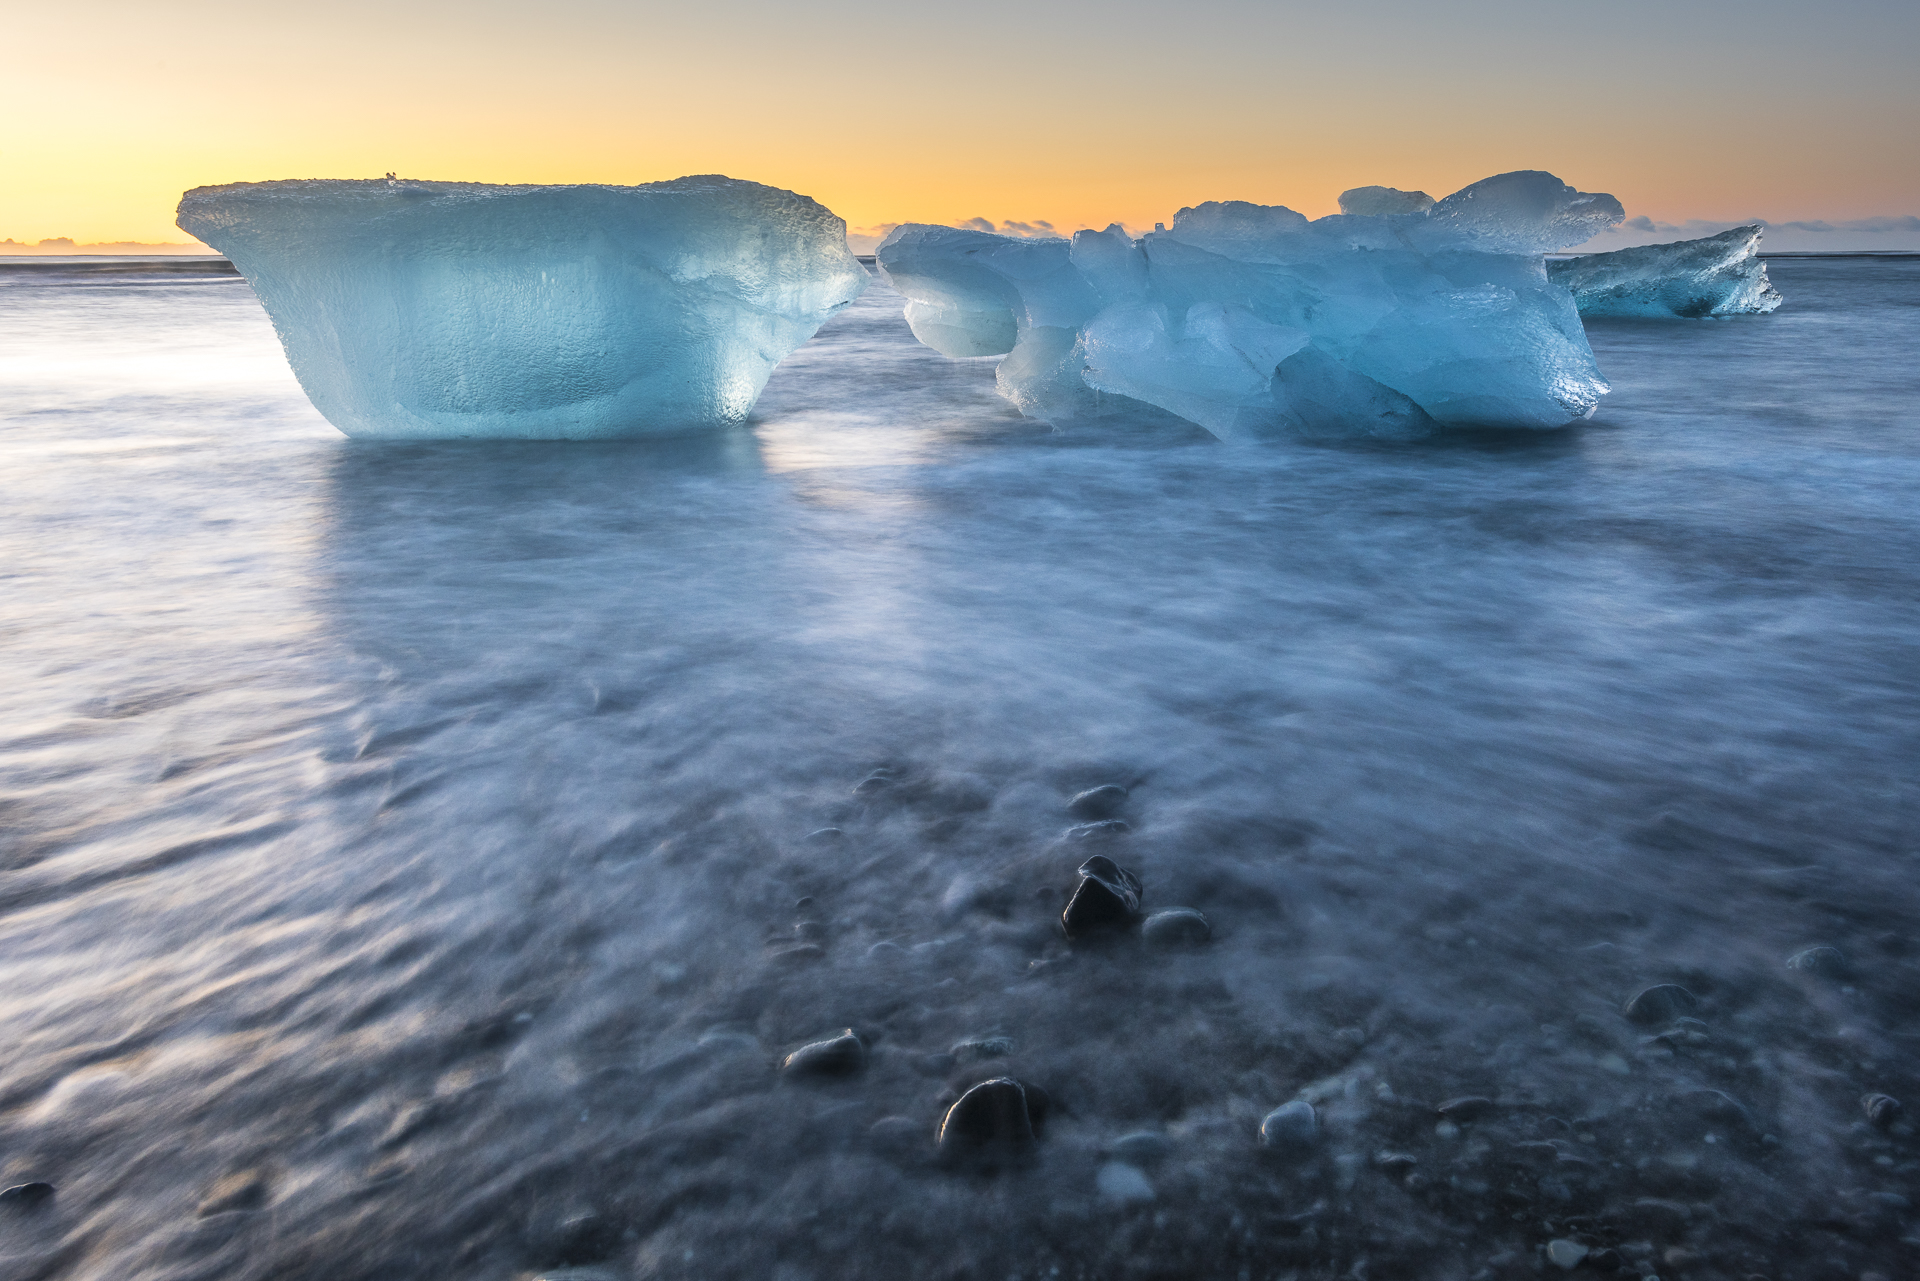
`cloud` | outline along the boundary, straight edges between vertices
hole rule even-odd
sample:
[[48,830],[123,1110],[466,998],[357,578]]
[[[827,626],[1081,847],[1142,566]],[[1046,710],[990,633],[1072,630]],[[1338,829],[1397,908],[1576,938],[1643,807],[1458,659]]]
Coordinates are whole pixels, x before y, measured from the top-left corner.
[[1758,217],[1729,220],[1691,219],[1679,223],[1658,221],[1640,214],[1600,234],[1579,249],[1590,252],[1710,236],[1739,226],[1758,225],[1763,228],[1762,252],[1821,251],[1843,252],[1920,250],[1920,215],[1890,215],[1847,220],[1808,219],[1774,222]]

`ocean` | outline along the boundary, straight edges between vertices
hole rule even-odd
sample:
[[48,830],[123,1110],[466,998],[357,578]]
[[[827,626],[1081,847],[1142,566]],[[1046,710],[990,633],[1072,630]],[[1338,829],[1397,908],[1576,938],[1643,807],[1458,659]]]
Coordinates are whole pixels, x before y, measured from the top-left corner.
[[[1176,1278],[1486,1281],[1579,1267],[1622,1276],[1872,1281],[1920,1272],[1920,880],[1920,258],[1775,258],[1776,315],[1588,327],[1612,391],[1591,421],[1557,433],[1454,435],[1421,444],[1223,446],[1199,431],[1116,419],[1068,432],[1023,420],[994,394],[992,361],[949,361],[915,343],[883,282],[777,369],[748,430],[670,442],[377,444],[344,439],[307,404],[246,282],[206,260],[0,262],[0,1184],[51,1183],[0,1205],[0,1276],[57,1279]],[[1138,872],[1146,910],[1194,907],[1212,924],[1205,944],[1067,943],[1056,922],[1091,854]],[[1027,1159],[990,1170],[936,1159],[934,1131],[962,1090],[1007,1075],[1051,1101]],[[867,1046],[858,1071],[814,1080],[777,1070],[785,1053],[848,1028]],[[1292,1099],[1315,1108],[1315,1133],[1296,1151],[1261,1146],[1261,1118]],[[1127,788],[1117,827],[1085,829],[1069,799],[1105,783]],[[1645,1023],[1626,1004],[1658,983],[1686,989]]]

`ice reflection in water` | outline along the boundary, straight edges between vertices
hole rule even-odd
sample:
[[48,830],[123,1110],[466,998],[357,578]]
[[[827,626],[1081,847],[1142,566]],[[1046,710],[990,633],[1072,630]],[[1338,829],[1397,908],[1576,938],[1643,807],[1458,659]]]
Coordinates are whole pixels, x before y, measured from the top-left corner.
[[[1858,1097],[1873,1089],[1916,1105],[1912,843],[1920,585],[1913,368],[1916,264],[1781,262],[1781,313],[1705,325],[1596,325],[1593,339],[1617,392],[1582,430],[1409,447],[1228,449],[1165,423],[1050,435],[997,400],[988,363],[950,363],[913,344],[883,286],[776,373],[750,434],[643,445],[349,445],[306,407],[242,284],[18,282],[0,289],[8,621],[3,804],[0,1177],[58,1184],[55,1200],[7,1219],[0,1258],[18,1276],[509,1277],[570,1263],[636,1276],[1340,1276],[1529,1276],[1549,1240],[1571,1240],[1661,1275],[1837,1277],[1907,1269],[1916,1166],[1910,1131],[1871,1129]],[[1107,780],[1135,785],[1109,852],[1145,879],[1146,906],[1202,909],[1215,938],[1195,951],[1065,947],[1051,925],[1090,846],[1063,838],[1071,794]],[[1035,1160],[988,1177],[931,1162],[933,1128],[960,1088],[1002,1074],[1042,1086],[1053,1104]],[[851,1026],[873,1051],[853,1077],[779,1081],[778,1056]],[[1296,1096],[1315,1104],[1322,1146],[1300,1161],[1258,1147],[1260,1118]],[[1663,980],[1697,994],[1696,1024],[1639,1026],[1619,1013],[1626,996]],[[1787,955],[1817,943],[1846,953],[1844,976],[1786,969]],[[1471,1094],[1498,1106],[1441,1120],[1436,1104]]]

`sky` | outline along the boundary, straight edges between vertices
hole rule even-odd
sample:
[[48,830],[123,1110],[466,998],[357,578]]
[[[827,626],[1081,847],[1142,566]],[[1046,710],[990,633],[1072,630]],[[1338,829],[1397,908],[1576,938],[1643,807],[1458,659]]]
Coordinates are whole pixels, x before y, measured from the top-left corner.
[[1176,6],[1031,0],[892,7],[784,0],[549,0],[540,6],[485,0],[338,0],[307,6],[235,0],[96,0],[84,8],[22,4],[0,23],[11,55],[0,81],[0,240],[184,241],[171,219],[181,191],[197,185],[297,177],[406,177],[497,182],[637,182],[717,172],[805,192],[868,232],[904,221],[1146,228],[1208,198],[1286,204],[1313,217],[1332,212],[1340,190],[1374,183],[1444,195],[1490,173],[1546,168],[1582,190],[1611,192],[1646,226],[1613,233],[1617,245],[1677,237],[1658,228],[1720,227],[1754,218],[1835,228],[1795,233],[1837,247],[1920,247],[1920,5],[1911,0],[1511,2],[1196,0]]

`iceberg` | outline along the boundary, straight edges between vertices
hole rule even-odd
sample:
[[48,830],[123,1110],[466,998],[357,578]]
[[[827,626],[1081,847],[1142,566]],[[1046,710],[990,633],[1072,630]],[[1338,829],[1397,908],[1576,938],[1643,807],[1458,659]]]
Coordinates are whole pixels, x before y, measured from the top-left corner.
[[1580,256],[1548,263],[1549,278],[1570,291],[1582,317],[1669,317],[1696,318],[1771,313],[1783,300],[1768,278],[1766,266],[1756,255],[1763,228],[1758,224],[1734,228],[1712,237]]
[[844,222],[818,203],[789,191],[720,176],[698,176],[636,186],[488,184],[399,180],[295,180],[196,188],[180,200],[178,226],[230,257],[264,304],[300,384],[321,413],[347,436],[398,439],[455,438],[602,439],[685,433],[739,423],[749,414],[774,367],[863,291],[869,276],[846,247]]
[[911,224],[896,229],[876,250],[879,269],[907,298],[907,320],[922,342],[952,356],[1005,355],[997,374],[1000,392],[1030,416],[1060,422],[1096,416],[1114,405],[1152,405],[1233,441],[1281,435],[1415,437],[1448,427],[1556,428],[1590,414],[1606,390],[1569,291],[1550,281],[1543,255],[1587,239],[1625,216],[1613,197],[1579,192],[1548,173],[1528,171],[1489,177],[1437,202],[1424,194],[1373,186],[1343,193],[1340,214],[1314,220],[1283,207],[1228,200],[1181,209],[1171,226],[1133,240],[1119,225],[1062,239],[1029,239]]

